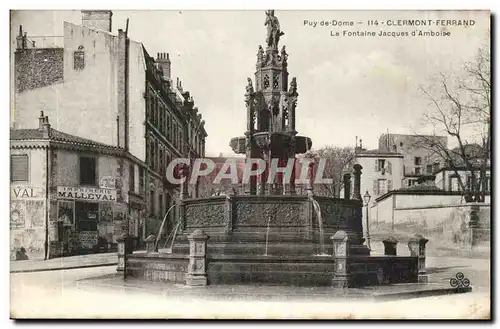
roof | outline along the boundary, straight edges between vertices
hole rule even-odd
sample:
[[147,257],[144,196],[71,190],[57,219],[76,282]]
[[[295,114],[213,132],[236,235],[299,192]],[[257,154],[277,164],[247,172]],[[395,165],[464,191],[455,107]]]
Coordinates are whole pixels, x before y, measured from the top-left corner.
[[400,191],[444,191],[436,186],[430,185],[421,184],[423,185],[418,184],[420,185],[414,185],[410,187],[406,188],[402,188],[398,190]]
[[374,150],[357,150],[356,152],[356,156],[374,156],[393,157],[401,157],[402,159],[403,155],[401,153],[395,152],[390,152],[382,150],[376,149],[372,149]]
[[10,129],[10,140],[22,141],[41,140],[53,141],[86,146],[113,149],[119,150],[119,147],[98,142],[62,132],[49,127],[50,131],[49,137],[44,137],[43,130],[37,129]]

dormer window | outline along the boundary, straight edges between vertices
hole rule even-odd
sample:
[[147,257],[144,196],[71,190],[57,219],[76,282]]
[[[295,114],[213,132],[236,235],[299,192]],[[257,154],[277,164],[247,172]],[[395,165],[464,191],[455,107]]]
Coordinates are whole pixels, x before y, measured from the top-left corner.
[[76,71],[83,70],[85,67],[85,59],[84,48],[83,46],[79,46],[77,51],[74,52],[74,70],[78,70]]

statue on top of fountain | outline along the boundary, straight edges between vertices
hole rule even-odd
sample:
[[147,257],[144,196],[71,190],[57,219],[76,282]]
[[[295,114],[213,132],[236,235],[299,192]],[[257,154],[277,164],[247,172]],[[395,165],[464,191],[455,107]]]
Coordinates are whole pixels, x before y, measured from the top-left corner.
[[267,36],[266,41],[269,48],[272,48],[277,49],[280,37],[281,36],[285,33],[281,31],[278,19],[274,14],[274,10],[267,10],[266,12],[267,18],[266,16],[265,26],[267,26]]

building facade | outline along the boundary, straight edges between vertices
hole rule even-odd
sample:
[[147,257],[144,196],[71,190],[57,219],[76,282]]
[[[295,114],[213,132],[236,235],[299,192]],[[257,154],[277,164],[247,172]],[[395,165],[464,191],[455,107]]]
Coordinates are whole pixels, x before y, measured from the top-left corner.
[[[480,181],[480,168],[474,168],[475,172],[473,173],[465,168],[448,168],[444,167],[439,170],[435,173],[435,185],[444,191],[465,191],[472,191],[472,175],[475,174],[476,181]],[[480,190],[485,192],[488,195],[491,191],[491,168],[488,166],[486,169],[486,179],[484,183],[484,187],[481,183]],[[461,187],[460,180],[464,186]]]
[[410,187],[416,184],[419,177],[423,175],[428,175],[432,174],[444,166],[441,159],[437,159],[432,151],[426,146],[430,142],[439,143],[445,150],[447,147],[447,136],[426,136],[403,134],[391,134],[387,133],[380,136],[379,141],[379,150],[389,152],[396,152],[403,155],[403,168],[404,178],[403,187]]
[[116,238],[126,232],[137,236],[137,230],[144,216],[145,203],[141,193],[140,183],[130,171],[145,167],[144,163],[119,147],[108,145],[79,137],[51,128],[48,117],[42,114],[39,118],[39,128],[11,130],[10,140],[11,192],[10,208],[11,255],[14,259],[17,252],[22,248],[26,251],[27,259],[40,259],[94,252],[107,251],[114,248],[116,244]]
[[[45,48],[38,47],[20,27],[15,54],[15,106],[12,126],[16,129],[29,129],[37,125],[36,118],[41,109],[50,117],[54,129],[110,146],[116,147],[145,165],[131,164],[126,169],[137,188],[136,196],[144,206],[145,217],[141,226],[137,224],[133,231],[143,240],[150,233],[156,233],[168,208],[174,204],[178,196],[178,188],[167,181],[165,175],[165,167],[172,159],[180,157],[202,157],[205,153],[205,140],[207,135],[202,118],[189,92],[182,89],[182,81],[173,84],[171,78],[171,62],[167,53],[158,54],[156,59],[149,55],[143,44],[129,39],[127,30],[119,29],[117,35],[112,33],[112,11],[82,11],[82,25],[64,22],[64,35],[59,45],[52,45]],[[130,212],[129,216],[138,216]]]
[[371,196],[370,203],[374,203],[376,198],[392,190],[402,188],[404,180],[403,167],[404,156],[400,153],[377,150],[366,150],[361,147],[357,147],[355,151],[355,158],[354,162],[363,166],[361,178],[361,194],[364,195],[367,191]]

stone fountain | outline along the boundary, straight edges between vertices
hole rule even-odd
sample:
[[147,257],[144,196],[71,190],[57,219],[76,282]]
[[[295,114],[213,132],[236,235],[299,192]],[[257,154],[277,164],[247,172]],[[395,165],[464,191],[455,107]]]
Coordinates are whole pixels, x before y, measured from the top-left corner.
[[297,136],[295,115],[298,95],[297,78],[288,79],[288,56],[285,46],[278,48],[280,37],[284,34],[273,11],[266,11],[267,47],[258,46],[254,88],[253,80],[248,77],[245,96],[247,115],[247,126],[244,136],[231,139],[230,146],[236,153],[245,154],[247,159],[259,158],[265,160],[269,168],[259,177],[253,177],[245,187],[245,194],[192,199],[188,198],[186,182],[181,184],[181,199],[178,205],[179,223],[172,250],[158,249],[154,236],[149,238],[148,250],[131,252],[124,238],[120,254],[119,268],[128,276],[153,280],[177,282],[193,285],[245,283],[349,287],[418,281],[425,277],[422,262],[425,242],[420,241],[411,257],[402,257],[394,255],[371,256],[362,236],[362,203],[360,191],[361,166],[355,165],[352,175],[354,180],[351,199],[351,174],[345,176],[345,198],[315,197],[311,181],[307,185],[308,195],[297,195],[293,176],[288,184],[279,176],[269,183],[267,179],[271,159],[279,159],[281,165],[310,149],[312,144],[310,137]]

